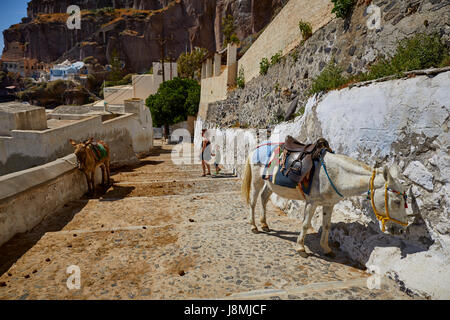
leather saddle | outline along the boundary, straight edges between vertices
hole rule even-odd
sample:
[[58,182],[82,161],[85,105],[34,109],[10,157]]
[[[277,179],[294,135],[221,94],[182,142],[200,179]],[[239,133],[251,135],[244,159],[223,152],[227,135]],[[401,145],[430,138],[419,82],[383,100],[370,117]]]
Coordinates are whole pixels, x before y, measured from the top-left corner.
[[283,152],[280,163],[280,167],[282,168],[281,172],[295,182],[299,183],[310,176],[310,172],[314,169],[314,161],[318,160],[323,150],[332,151],[327,140],[323,138],[318,139],[315,144],[308,144],[306,145],[298,141],[291,136],[287,136],[283,148]]

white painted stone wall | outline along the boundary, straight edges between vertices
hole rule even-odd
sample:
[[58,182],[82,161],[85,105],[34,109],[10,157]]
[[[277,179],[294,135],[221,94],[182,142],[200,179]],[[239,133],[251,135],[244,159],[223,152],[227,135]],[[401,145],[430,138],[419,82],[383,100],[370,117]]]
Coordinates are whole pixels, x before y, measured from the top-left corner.
[[[0,246],[5,243],[17,234],[27,232],[31,230],[41,222],[44,217],[55,213],[62,208],[67,203],[81,198],[88,190],[86,179],[83,173],[76,168],[76,156],[72,154],[68,156],[38,167],[14,173],[0,177]],[[96,185],[101,184],[101,169],[97,167],[96,174]]]
[[[279,133],[281,141],[287,133],[305,141],[312,142],[320,136],[326,137],[335,151],[365,162],[373,166],[378,161],[383,165],[391,166],[395,163],[405,185],[410,186],[417,199],[409,199],[409,214],[419,213],[420,217],[412,218],[408,234],[402,238],[382,234],[377,226],[370,206],[364,197],[341,202],[335,209],[333,223],[337,224],[332,233],[332,238],[340,243],[340,249],[345,251],[354,259],[382,274],[390,275],[411,290],[435,298],[450,298],[450,256],[449,177],[450,163],[449,158],[450,136],[448,125],[450,114],[450,71],[432,77],[420,76],[405,80],[395,80],[331,92],[319,98],[315,97],[308,101],[304,116],[292,122],[280,124],[274,129],[274,134]],[[273,196],[272,201],[293,216],[301,216],[303,203],[288,202]],[[422,237],[428,238],[435,243],[426,245]],[[314,223],[316,230],[320,229],[320,220]]]
[[[334,209],[331,237],[350,257],[377,273],[387,275],[401,283],[406,290],[436,299],[450,299],[450,135],[449,131],[450,105],[450,72],[444,72],[432,77],[425,76],[375,83],[361,87],[348,88],[311,98],[305,108],[305,114],[292,121],[279,124],[273,129],[272,140],[281,142],[289,134],[304,142],[312,143],[320,137],[327,138],[335,152],[347,155],[371,165],[387,165],[397,170],[404,185],[411,188],[412,198],[409,194],[409,203],[410,225],[406,234],[400,237],[382,233],[369,203],[364,195],[340,202]],[[273,194],[271,201],[292,217],[302,219],[304,203],[300,201],[287,201]],[[214,128],[209,124],[197,120],[195,138],[196,146],[200,143],[201,128]],[[313,226],[317,232],[321,228],[320,207],[313,221]],[[242,134],[243,129],[220,129],[223,133],[230,131],[236,136]],[[226,156],[236,157],[231,148]],[[233,168],[240,172],[243,166],[239,164]],[[246,130],[247,134],[255,136],[255,131]],[[229,171],[234,166],[226,166]]]

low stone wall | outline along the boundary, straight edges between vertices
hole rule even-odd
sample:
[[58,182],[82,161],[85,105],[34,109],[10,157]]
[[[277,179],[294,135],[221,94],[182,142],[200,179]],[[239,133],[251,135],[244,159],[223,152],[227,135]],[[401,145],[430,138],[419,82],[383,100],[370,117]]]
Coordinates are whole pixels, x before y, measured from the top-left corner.
[[[392,236],[381,232],[369,202],[363,196],[342,201],[335,206],[332,221],[331,239],[354,260],[377,273],[387,275],[401,283],[406,290],[436,299],[450,299],[450,221],[449,217],[450,199],[450,157],[449,153],[450,137],[448,130],[450,115],[450,70],[433,75],[370,83],[329,93],[311,98],[306,105],[305,114],[292,121],[279,124],[273,129],[271,141],[282,141],[289,134],[305,142],[312,142],[321,137],[328,139],[332,148],[338,153],[344,154],[373,166],[377,164],[397,168],[402,182],[411,192],[408,211],[411,217],[406,235]],[[272,194],[272,202],[292,217],[302,219],[304,203],[300,201],[288,201]],[[257,131],[253,129],[242,129],[222,128],[219,132],[233,140],[246,135],[253,146],[257,143]],[[201,127],[216,128],[216,124],[197,121],[195,140],[199,145]],[[236,159],[242,148],[226,149],[225,159]],[[242,171],[242,161],[237,164],[226,164],[228,170]],[[317,213],[312,225],[318,232],[321,227],[321,218]],[[226,147],[235,145],[234,141],[226,141]]]
[[105,120],[109,116],[101,115],[90,115],[76,122],[56,128],[41,131],[31,130],[11,130],[11,137],[0,137],[0,175],[18,171],[50,162],[73,152],[73,148],[69,142],[69,139],[80,141],[93,137],[97,140],[103,140],[110,145],[112,162],[122,165],[138,162],[135,154],[148,152],[153,147],[153,136],[152,119],[149,109],[144,105],[142,100],[128,100],[123,107],[125,114],[121,114],[110,120]]
[[13,103],[0,104],[0,136],[8,136],[11,130],[31,129],[36,130],[42,130],[47,128],[46,117],[45,109],[44,108],[21,104],[20,103],[12,102]]
[[[76,158],[74,154],[68,156],[38,167],[18,172],[0,177],[0,246],[17,234],[29,231],[42,221],[44,217],[58,211],[68,202],[78,199],[87,192],[87,186],[86,179],[83,173],[76,168]],[[96,182],[101,183],[101,171],[99,167],[96,172]]]

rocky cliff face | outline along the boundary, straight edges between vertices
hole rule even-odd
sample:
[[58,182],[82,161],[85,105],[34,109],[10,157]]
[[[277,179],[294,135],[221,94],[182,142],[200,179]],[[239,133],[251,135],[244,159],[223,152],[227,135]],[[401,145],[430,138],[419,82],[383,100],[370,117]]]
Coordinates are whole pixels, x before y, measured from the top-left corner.
[[[174,1],[162,0],[103,0],[99,1],[89,0],[34,0],[29,3],[28,16],[22,23],[13,26],[4,32],[5,45],[4,54],[7,54],[11,43],[18,42],[26,45],[26,56],[48,63],[67,58],[79,60],[89,56],[94,56],[103,64],[108,63],[113,50],[117,49],[130,72],[141,72],[149,69],[153,61],[161,59],[161,47],[157,38],[163,35],[167,37],[173,36],[173,40],[166,42],[166,54],[176,58],[185,51],[198,46],[213,51],[221,48],[223,40],[221,21],[224,16],[230,14],[234,17],[237,35],[241,39],[261,30],[271,19],[274,14],[286,0],[178,0]],[[65,13],[69,5],[78,5],[82,10],[81,30],[69,30],[66,25],[68,15]],[[95,10],[108,7],[116,10]]]

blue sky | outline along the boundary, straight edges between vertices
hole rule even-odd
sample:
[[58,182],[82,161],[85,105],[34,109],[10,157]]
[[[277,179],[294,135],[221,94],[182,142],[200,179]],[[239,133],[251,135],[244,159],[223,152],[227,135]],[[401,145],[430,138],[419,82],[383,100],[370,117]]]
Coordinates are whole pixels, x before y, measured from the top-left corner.
[[0,0],[0,33],[1,31],[0,38],[0,56],[4,48],[3,37],[3,30],[8,29],[12,24],[20,23],[22,18],[27,16],[27,4],[29,0]]

